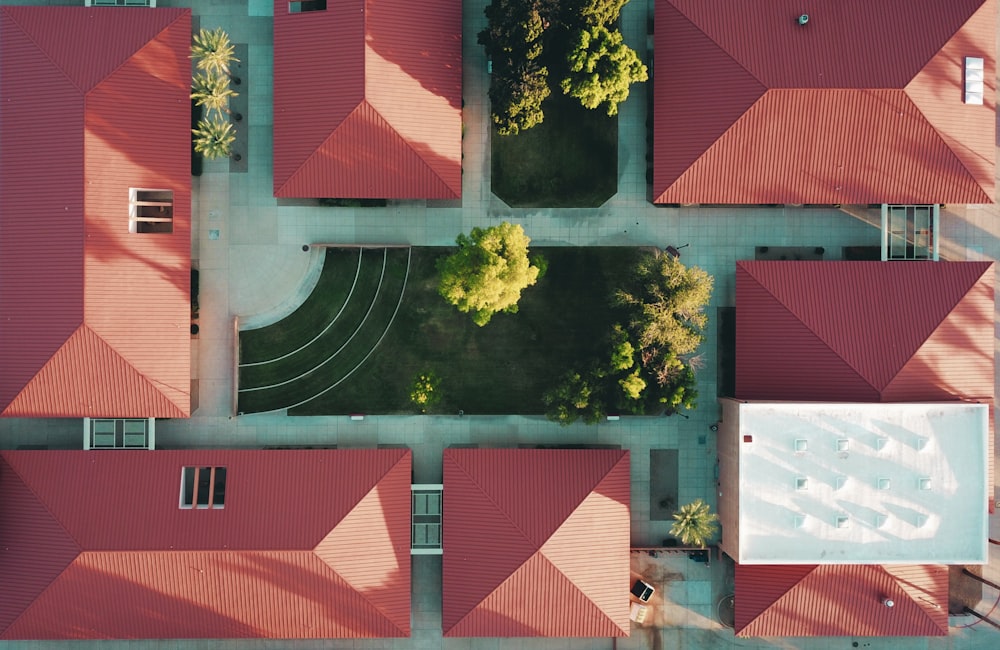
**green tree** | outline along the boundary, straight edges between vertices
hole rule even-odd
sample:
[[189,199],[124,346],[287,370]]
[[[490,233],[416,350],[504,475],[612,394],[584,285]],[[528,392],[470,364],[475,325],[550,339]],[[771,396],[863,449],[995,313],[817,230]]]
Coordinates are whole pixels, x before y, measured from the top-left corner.
[[628,334],[620,324],[614,324],[611,336],[612,349],[611,354],[611,369],[616,372],[628,370],[635,365],[635,351],[633,346],[629,339]]
[[235,131],[231,123],[216,116],[198,121],[197,128],[192,130],[195,136],[194,141],[194,150],[210,159],[230,156],[231,147],[235,139]]
[[551,93],[548,83],[548,69],[534,61],[526,61],[521,65],[504,73],[495,72],[488,93],[491,105],[491,116],[497,127],[497,133],[503,136],[516,135],[541,123],[544,119],[542,104]]
[[575,371],[569,371],[561,380],[559,384],[543,396],[543,402],[548,408],[546,415],[549,420],[557,422],[565,427],[583,417],[586,422],[595,423],[604,416],[604,406],[599,397],[600,391],[599,385],[601,377],[592,373],[585,375]]
[[659,354],[685,355],[694,352],[704,339],[704,329],[708,320],[704,310],[711,297],[714,279],[699,267],[686,267],[674,256],[658,252],[641,257],[634,270],[631,286],[615,293],[617,302],[628,309],[631,316],[630,327],[642,350],[656,349]]
[[705,549],[706,543],[718,532],[718,516],[710,511],[710,507],[700,499],[679,508],[681,509],[673,515],[675,522],[670,530],[670,534],[679,538],[684,546],[697,546]]
[[548,81],[548,67],[538,61],[543,53],[543,39],[549,26],[550,0],[495,0],[484,9],[488,22],[487,27],[478,34],[478,42],[483,45],[492,66],[489,93],[492,117],[499,135],[515,135],[542,122],[543,118],[542,103],[551,93]]
[[459,249],[453,254],[439,260],[437,266],[440,275],[439,294],[463,313],[471,313],[475,324],[485,326],[497,312],[516,313],[522,290],[536,283],[540,267],[533,265],[527,252],[530,240],[520,225],[504,222],[499,225],[484,229],[474,228],[468,236],[461,234],[456,240]]
[[622,8],[629,0],[564,0],[563,5],[566,13],[571,13],[581,17],[586,25],[609,25],[615,23],[618,19]]
[[203,74],[199,73],[193,77],[191,98],[200,106],[205,106],[209,112],[214,112],[220,115],[229,114],[229,99],[238,95],[230,86],[228,78],[215,74]]
[[411,385],[410,396],[411,402],[419,409],[421,413],[426,413],[428,409],[438,404],[441,400],[440,385],[440,378],[432,371],[426,371],[417,375],[414,379]]
[[647,386],[646,381],[639,376],[639,369],[619,380],[619,384],[623,391],[625,396],[628,400],[637,401],[641,398],[642,393]]
[[203,28],[193,38],[190,58],[195,59],[197,68],[211,74],[230,76],[230,64],[239,61],[235,56],[235,49],[227,33],[221,27],[211,31]]
[[647,81],[648,71],[635,52],[624,43],[621,32],[617,30],[611,31],[604,26],[593,26],[578,33],[571,51],[567,54],[568,72],[560,84],[564,93],[579,99],[584,107],[591,109],[604,105],[609,116],[617,114],[619,104],[627,99],[631,84]]

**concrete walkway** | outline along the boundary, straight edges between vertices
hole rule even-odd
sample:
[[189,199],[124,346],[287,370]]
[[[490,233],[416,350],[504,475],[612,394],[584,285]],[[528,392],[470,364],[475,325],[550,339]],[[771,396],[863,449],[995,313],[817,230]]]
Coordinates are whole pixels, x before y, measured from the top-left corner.
[[[599,209],[510,209],[490,194],[488,83],[484,54],[475,37],[485,25],[484,0],[464,0],[464,174],[461,207],[428,207],[425,202],[392,202],[387,207],[358,209],[279,205],[272,195],[272,39],[270,0],[159,0],[158,6],[193,6],[202,26],[227,28],[234,41],[248,44],[247,174],[230,174],[228,162],[209,162],[194,186],[193,262],[201,271],[200,336],[193,343],[200,390],[198,410],[191,419],[158,422],[157,441],[165,447],[256,447],[279,444],[335,444],[343,448],[404,443],[414,450],[414,480],[433,483],[441,479],[441,450],[450,444],[587,443],[618,444],[632,451],[632,540],[635,545],[658,545],[670,528],[667,522],[649,520],[649,449],[680,450],[679,502],[700,497],[715,502],[715,443],[709,426],[717,420],[716,331],[710,327],[698,376],[700,406],[689,418],[630,418],[588,426],[559,427],[540,418],[447,416],[371,417],[356,423],[345,417],[294,418],[274,414],[233,417],[234,317],[253,327],[278,318],[306,298],[318,274],[318,251],[302,252],[303,243],[407,243],[415,245],[450,245],[458,233],[507,220],[523,224],[535,245],[663,246],[689,244],[682,252],[684,261],[704,268],[717,279],[709,314],[734,303],[735,260],[753,258],[755,246],[825,246],[828,258],[836,258],[844,245],[878,245],[879,231],[837,210],[793,208],[656,208],[646,201],[646,86],[634,87],[619,120],[619,193]],[[686,626],[639,633],[614,645],[610,640],[441,639],[440,621],[440,559],[422,558],[414,563],[414,631],[412,639],[363,642],[128,642],[128,647],[407,648],[669,648],[775,647],[770,642],[739,641],[707,616],[692,617]],[[942,216],[943,252],[951,259],[1000,259],[1000,211],[994,206],[946,211]],[[79,448],[83,429],[79,421],[1,420],[0,447],[13,448],[25,441],[46,442],[53,448]],[[992,648],[1000,646],[1000,638],[985,624],[940,639],[878,640],[879,648]],[[625,39],[648,61],[646,23],[654,0],[632,0],[622,14]],[[817,639],[774,645],[801,648],[850,647],[850,639]],[[717,579],[714,597],[720,597],[731,588]],[[127,647],[123,644],[100,643],[89,647]],[[8,647],[40,647],[45,644],[13,644]],[[1000,537],[1000,524],[993,522],[994,536]]]

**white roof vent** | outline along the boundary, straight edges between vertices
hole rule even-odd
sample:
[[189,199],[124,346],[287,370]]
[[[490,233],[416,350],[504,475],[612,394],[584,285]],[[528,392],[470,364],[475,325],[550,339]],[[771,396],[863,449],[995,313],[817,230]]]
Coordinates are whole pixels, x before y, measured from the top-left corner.
[[802,14],[796,19],[799,26],[804,26],[808,23],[809,19],[809,18],[808,14]]
[[808,447],[808,439],[796,439],[794,442],[794,448],[796,452],[803,452],[807,451]]
[[984,59],[980,57],[965,57],[965,103],[973,105],[982,105],[984,96]]

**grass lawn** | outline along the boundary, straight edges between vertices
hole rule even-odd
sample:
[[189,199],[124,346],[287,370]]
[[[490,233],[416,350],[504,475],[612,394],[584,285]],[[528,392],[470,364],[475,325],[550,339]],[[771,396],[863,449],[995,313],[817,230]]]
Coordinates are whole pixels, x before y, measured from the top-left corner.
[[[522,295],[519,314],[498,314],[485,328],[474,325],[468,315],[457,312],[437,294],[436,258],[454,251],[450,248],[414,248],[403,302],[384,340],[353,375],[320,397],[290,411],[294,415],[344,414],[357,412],[375,414],[416,412],[409,399],[409,387],[416,374],[430,369],[441,378],[442,402],[430,412],[456,413],[460,408],[469,414],[543,414],[542,396],[569,368],[578,368],[590,358],[606,356],[606,337],[616,317],[607,300],[638,255],[637,248],[535,248],[549,259],[548,275]],[[310,389],[330,383],[318,376],[307,378]]]
[[272,360],[294,351],[320,332],[341,310],[350,292],[361,261],[361,249],[329,249],[326,254],[323,271],[313,292],[293,314],[276,324],[258,329],[240,332],[240,362],[244,364]]
[[[359,260],[359,250],[335,249],[328,251],[323,273],[316,289],[298,311],[273,326],[241,333],[241,364],[249,364],[249,359],[274,360],[256,365],[241,365],[239,410],[246,413],[283,409],[321,393],[353,372],[377,344],[385,332],[399,304],[407,274],[409,249],[367,249]],[[280,346],[272,350],[268,344],[272,339]]]
[[603,110],[592,110],[582,107],[578,100],[554,91],[543,104],[545,118],[542,123],[515,136],[500,136],[494,131],[491,138],[492,154],[492,192],[512,207],[598,207],[617,192],[617,116],[609,118]]

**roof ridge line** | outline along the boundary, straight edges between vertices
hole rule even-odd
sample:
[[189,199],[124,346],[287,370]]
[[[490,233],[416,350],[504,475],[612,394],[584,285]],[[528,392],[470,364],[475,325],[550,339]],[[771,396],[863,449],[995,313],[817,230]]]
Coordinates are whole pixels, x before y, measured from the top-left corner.
[[[465,467],[458,463],[453,461],[454,463],[479,490],[482,495],[492,504],[495,506],[497,512],[500,512],[508,521],[524,538],[528,542],[530,546],[535,547],[530,537],[524,529],[516,523],[510,515],[505,509],[501,508],[499,503],[490,495],[486,491],[482,486],[468,471]],[[534,552],[540,551],[542,545],[538,545]]]
[[76,561],[84,551],[83,546],[52,511],[48,505],[38,494],[15,467],[10,464],[5,457],[0,456],[0,461],[17,476],[22,485],[31,493],[51,518],[64,532],[66,536],[77,548],[76,556],[64,566],[60,572],[54,576],[50,582],[40,591],[26,608],[4,628],[0,632],[0,636],[28,614],[31,609],[37,606],[40,596],[47,592]]
[[[309,552],[334,574],[353,589],[367,604],[380,613],[383,618],[388,621],[398,630],[402,633],[406,632],[388,615],[384,609],[369,599],[367,595],[355,586],[349,579],[344,576],[316,553],[316,548],[323,540],[321,539]],[[374,483],[344,516],[336,523],[339,524],[357,509],[358,505],[372,493],[379,485],[382,479],[399,466],[406,454],[404,452],[391,466],[376,479]],[[323,539],[335,530],[335,526],[325,535]]]
[[[852,364],[833,348],[834,347],[823,338],[812,328],[806,323],[802,319],[797,313],[788,307],[784,301],[779,298],[753,274],[747,271],[748,275],[753,279],[755,283],[771,297],[784,310],[794,318],[827,349],[849,368],[866,384],[870,386],[877,394],[881,395],[882,390],[876,386]],[[748,269],[744,264],[743,269]]]
[[[913,100],[908,91],[912,78],[902,90],[902,95],[905,99],[916,111],[920,115],[924,122],[930,129],[947,150],[949,155],[958,163],[964,174],[986,199],[993,199],[983,189],[979,182],[970,171],[968,167],[959,156],[955,153],[955,149],[951,142],[953,139],[945,136],[938,128],[936,124],[923,112],[919,104]],[[978,157],[975,152],[969,149],[970,152]],[[955,141],[959,145],[964,146],[961,142]]]
[[[452,464],[462,472],[478,489],[481,494],[493,505],[496,512],[500,513],[533,549],[524,561],[526,561],[541,551],[541,544],[536,548],[530,537],[510,516],[482,487],[473,477],[463,465],[455,461],[453,456]],[[487,594],[472,605],[470,609],[463,613],[449,629],[456,627],[475,610],[478,605],[492,594],[510,579],[525,562],[521,562],[515,570],[509,574],[502,580]],[[445,635],[449,630],[444,630]]]
[[989,0],[979,0],[977,7],[968,14],[962,22],[958,25],[957,29],[944,39],[939,48],[934,51],[916,70],[903,87],[904,91],[942,51],[953,40],[961,33],[965,27],[972,19],[983,7]]
[[541,560],[550,565],[554,570],[565,578],[567,583],[587,601],[593,605],[593,609],[595,610],[614,627],[620,630],[627,632],[629,627],[623,628],[617,623],[600,607],[573,581],[553,562],[540,550],[537,555],[539,555]]
[[[602,475],[593,486],[580,500],[566,516],[560,520],[559,524],[553,529],[552,533],[548,536],[543,544],[539,547],[538,551],[542,552],[543,548],[562,527],[580,508],[583,504],[608,477],[619,465],[626,455],[623,453]],[[624,450],[619,449],[614,451],[623,452]]]
[[[152,389],[177,410],[183,412],[182,408],[176,404],[174,400],[165,394],[160,386],[174,388],[165,383],[153,381],[137,368],[109,342],[93,328],[88,323],[85,314],[83,322],[77,332],[81,329],[85,329],[92,334],[114,355],[118,358],[131,370],[140,378],[140,380]],[[183,389],[174,389],[183,393]]]
[[741,68],[764,88],[765,92],[771,90],[770,86],[766,83],[738,59],[715,38],[707,32],[685,12],[672,3],[667,3],[681,16],[707,38],[722,52]]
[[367,104],[367,100],[363,94],[359,101],[343,118],[340,122],[336,124],[324,138],[303,158],[301,163],[296,166],[294,170],[284,181],[280,187],[273,188],[273,193],[276,198],[283,188],[291,182],[312,159],[318,155],[320,148],[324,146],[351,117],[365,104]]
[[[546,557],[539,549],[527,558],[525,562],[520,564],[515,571],[508,576],[473,606],[469,611],[464,614],[447,630],[443,630],[444,635],[447,636],[448,632],[462,624],[477,608],[481,604],[486,600],[492,596],[511,580],[523,568],[525,563],[536,557],[547,564],[560,575],[566,578],[568,584],[589,602],[594,603],[576,584],[569,580],[565,573],[560,570],[558,566]],[[616,628],[621,629],[621,627],[616,623],[599,607],[593,607],[610,622]]]
[[446,187],[450,190],[454,192],[450,185],[439,174],[412,145],[408,139],[402,136],[396,128],[368,98],[366,93],[363,102],[389,127],[393,134],[403,142],[408,150],[412,152],[425,168]]
[[49,54],[47,50],[41,46],[38,42],[6,9],[6,7],[0,7],[0,9],[18,29],[35,47],[38,52],[68,81],[70,85],[80,93],[81,98],[85,98],[87,92],[82,89]]
[[[889,578],[893,586],[911,602],[913,603],[923,618],[933,627],[937,629],[941,629],[941,627],[931,616],[930,612],[900,584],[903,580],[887,569],[886,565],[876,565],[878,569],[885,573]],[[944,629],[947,630],[947,624]]]
[[886,385],[888,387],[900,374],[909,364],[913,359],[915,354],[919,352],[931,337],[934,336],[953,313],[957,306],[967,297],[969,293],[984,277],[986,270],[983,270],[976,278],[957,298],[951,305],[948,310],[944,315],[922,340],[911,356],[907,360],[889,379]]
[[[933,619],[930,612],[926,609],[924,605],[917,601],[901,583],[905,582],[911,586],[911,583],[898,576],[887,567],[894,565],[882,565],[877,565],[882,571],[886,573],[892,582],[892,584],[912,602],[913,602],[926,620],[934,627],[938,629],[942,629],[938,622]],[[927,594],[927,591],[913,585],[913,589],[918,589],[923,593]],[[944,629],[948,629],[947,622]]]
[[742,631],[754,623],[759,619],[780,601],[788,596],[790,592],[815,572],[821,565],[812,565],[811,569],[803,574],[800,578],[796,580],[783,590],[781,594],[767,605],[744,626],[734,632],[738,635]]
[[72,540],[75,545],[79,548],[80,552],[84,551],[83,545],[80,542],[65,526],[61,520],[54,514],[49,506],[33,488],[28,481],[24,479],[23,475],[2,456],[0,456],[0,459],[9,469],[13,471],[20,481],[44,508],[45,510],[60,527],[65,531],[68,538]]
[[403,452],[401,456],[394,461],[387,469],[379,474],[372,484],[340,519],[334,524],[332,528],[328,531],[308,550],[315,553],[316,547],[326,539],[328,535],[334,531],[339,524],[357,509],[358,505],[376,489],[384,478],[397,467],[406,455],[405,452],[410,449],[398,448],[398,451]]
[[749,119],[748,116],[751,110],[759,104],[761,100],[770,94],[774,90],[765,86],[763,92],[741,112],[739,116],[720,133],[718,137],[714,140],[692,160],[691,164],[661,193],[657,200],[664,194],[680,182],[688,175],[695,173],[691,170],[707,155],[715,148],[719,147],[722,140],[739,124],[743,121]]
[[[156,33],[140,47],[129,55],[117,66],[105,75],[87,91],[83,92],[85,97],[99,88],[113,75],[126,65],[138,54],[148,47],[166,31],[174,26],[184,15],[183,10],[181,13]],[[170,7],[174,9],[179,7]]]

